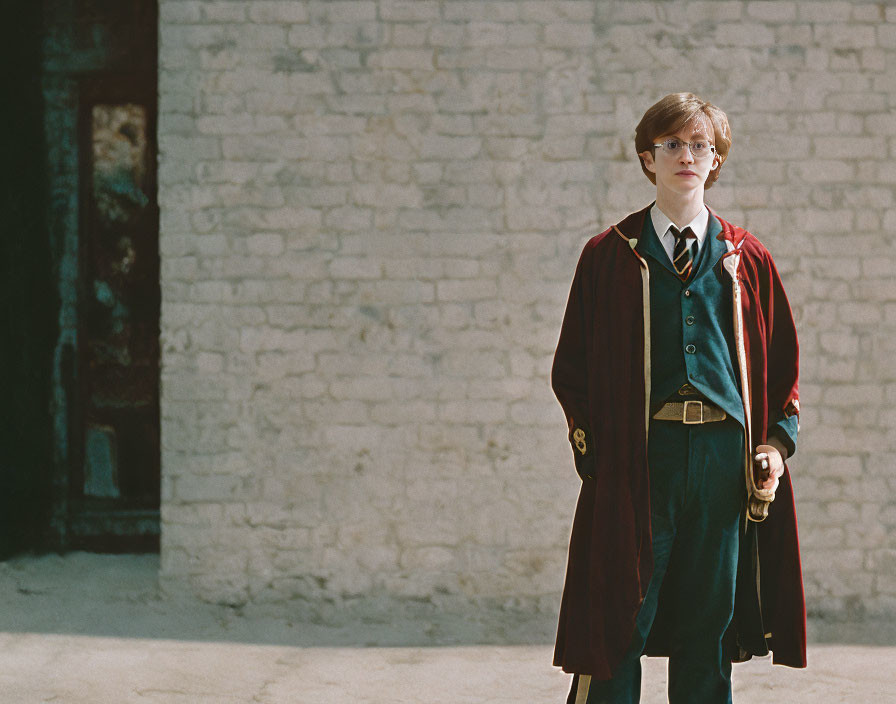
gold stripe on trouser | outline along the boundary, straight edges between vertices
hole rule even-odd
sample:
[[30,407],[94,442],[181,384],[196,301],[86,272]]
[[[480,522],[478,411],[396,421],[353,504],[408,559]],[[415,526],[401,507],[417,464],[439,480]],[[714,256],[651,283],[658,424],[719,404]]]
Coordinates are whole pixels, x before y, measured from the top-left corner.
[[575,704],[586,704],[590,686],[591,676],[580,674],[578,677],[577,691],[576,695]]

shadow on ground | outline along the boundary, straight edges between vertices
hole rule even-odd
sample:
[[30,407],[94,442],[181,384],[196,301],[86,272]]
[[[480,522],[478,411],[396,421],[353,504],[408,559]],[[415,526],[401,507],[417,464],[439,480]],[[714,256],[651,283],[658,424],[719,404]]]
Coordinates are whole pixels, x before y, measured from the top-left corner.
[[297,602],[285,605],[233,607],[162,594],[158,584],[159,558],[153,555],[101,555],[86,553],[72,553],[65,555],[20,556],[0,563],[0,632],[68,634],[113,637],[253,643],[270,645],[351,647],[358,646],[533,645],[551,644],[554,636],[555,614],[534,614],[508,608],[450,610],[430,600],[320,604]]
[[[0,612],[0,632],[61,634],[316,647],[491,645],[550,645],[553,641],[556,623],[555,614],[534,614],[509,608],[451,609],[432,601],[383,602],[313,605],[301,602],[286,605],[230,607],[162,595],[158,584],[159,556],[145,555],[104,555],[73,553],[66,555],[22,556],[0,563],[0,596],[5,606]],[[896,619],[847,622],[814,618],[809,623],[809,641],[835,644],[896,646]]]

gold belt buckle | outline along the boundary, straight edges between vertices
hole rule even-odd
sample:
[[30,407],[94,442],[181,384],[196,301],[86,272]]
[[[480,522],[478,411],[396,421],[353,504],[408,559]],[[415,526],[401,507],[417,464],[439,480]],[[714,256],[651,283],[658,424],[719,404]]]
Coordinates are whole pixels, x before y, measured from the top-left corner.
[[[700,400],[684,400],[683,418],[682,421],[685,424],[702,424],[703,422],[704,411],[703,402]],[[699,419],[691,420],[689,414],[689,408],[694,406],[696,406],[699,410]]]

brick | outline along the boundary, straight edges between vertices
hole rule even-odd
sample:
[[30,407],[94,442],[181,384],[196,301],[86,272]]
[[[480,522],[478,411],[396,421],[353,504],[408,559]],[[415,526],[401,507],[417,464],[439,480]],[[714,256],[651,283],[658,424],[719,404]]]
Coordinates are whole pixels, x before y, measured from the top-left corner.
[[334,23],[344,22],[349,23],[354,23],[375,20],[377,12],[377,4],[371,0],[328,0],[320,5],[324,9],[326,13],[327,20]]
[[283,253],[284,249],[284,239],[282,235],[273,233],[259,233],[248,238],[247,243],[247,247],[250,253],[265,256],[276,256]]
[[503,402],[489,402],[479,401],[475,402],[465,401],[449,402],[440,404],[438,416],[440,420],[447,422],[472,423],[502,423],[508,416],[508,405]]
[[248,487],[243,477],[222,475],[191,475],[177,478],[175,484],[175,495],[178,500],[186,502],[225,501],[237,499],[251,492],[251,483]]
[[240,22],[245,20],[246,12],[246,8],[244,4],[234,2],[222,1],[213,1],[205,0],[201,5],[203,19],[208,22],[219,22],[223,23]]
[[429,25],[429,44],[440,47],[457,47],[463,44],[465,35],[465,28],[463,24],[443,23],[436,23]]
[[368,65],[386,69],[403,69],[432,70],[434,66],[434,51],[427,49],[388,49],[373,53],[368,57]]
[[593,3],[582,0],[572,0],[549,2],[543,2],[536,0],[526,0],[522,5],[521,15],[522,19],[541,22],[549,22],[553,20],[570,20],[582,22],[589,22],[594,15],[595,7]]
[[828,210],[826,211],[800,211],[797,215],[798,220],[810,231],[821,232],[843,232],[849,230],[852,225],[853,213],[849,210],[840,210],[834,211]]
[[519,18],[519,3],[514,0],[493,0],[487,3],[483,3],[478,0],[450,0],[444,4],[443,11],[445,20],[466,21],[490,21],[511,22]]
[[445,280],[436,282],[436,293],[438,301],[470,301],[494,298],[497,294],[497,286],[494,281],[486,280],[472,281],[466,279],[457,281]]
[[422,190],[416,185],[384,184],[357,184],[352,188],[351,197],[354,204],[375,207],[416,208],[422,206]]
[[412,402],[382,402],[371,404],[370,415],[371,420],[386,425],[401,425],[409,423],[416,423],[436,420],[436,403],[427,401],[416,401]]
[[852,3],[838,0],[834,0],[817,5],[807,5],[803,3],[798,3],[798,13],[801,20],[817,23],[844,23],[848,22],[852,9]]
[[595,40],[594,31],[591,25],[576,23],[558,23],[545,25],[545,45],[551,47],[576,47],[591,46]]
[[[877,37],[875,27],[870,25],[848,25],[836,23],[838,24],[816,24],[813,33],[813,39],[818,44],[836,49],[841,48],[857,48],[874,47],[877,42]],[[821,8],[826,7],[822,4]]]
[[612,133],[616,126],[615,116],[596,114],[597,115],[581,114],[579,115],[562,115],[552,116],[547,119],[545,130],[545,134],[557,135],[566,138],[573,134],[596,133]]
[[874,71],[885,71],[887,54],[884,50],[873,48],[861,50],[861,68]]
[[884,21],[886,14],[884,5],[873,3],[858,3],[852,9],[852,20],[860,22],[867,22],[878,23]]
[[838,306],[838,319],[844,323],[850,323],[856,325],[871,325],[879,323],[882,318],[882,313],[880,307],[876,305],[865,303],[852,302],[848,303],[843,303]]
[[888,113],[882,113],[878,114],[870,114],[865,116],[864,121],[866,130],[872,134],[879,135],[892,136],[896,135],[896,128],[891,117]]
[[379,0],[379,13],[382,20],[391,21],[419,21],[438,20],[440,16],[439,2],[432,0]]
[[484,47],[499,46],[507,43],[508,35],[508,25],[503,23],[470,22],[467,26],[467,44],[476,47]]
[[326,31],[325,26],[313,25],[290,26],[287,35],[287,42],[289,46],[296,47],[301,49],[320,48],[327,46]]
[[853,405],[878,404],[882,401],[882,391],[879,386],[857,385],[840,385],[829,387],[825,392],[824,399],[825,403],[839,406],[842,405]]
[[539,68],[541,64],[541,57],[537,48],[527,47],[509,47],[507,48],[495,48],[488,51],[486,55],[485,64],[487,68],[499,70],[534,70]]
[[743,3],[736,0],[719,3],[715,0],[696,0],[688,3],[688,11],[699,17],[709,20],[718,21],[736,20],[741,18],[744,12]]
[[324,217],[324,226],[334,231],[349,231],[368,230],[372,227],[373,219],[373,214],[371,210],[367,208],[359,208],[351,206],[342,206],[329,210]]
[[660,7],[655,3],[650,1],[634,0],[616,6],[613,10],[612,17],[614,23],[628,23],[639,24],[647,22],[653,22],[657,20],[660,12]]
[[353,258],[341,257],[332,261],[329,267],[330,274],[335,278],[358,279],[378,279],[382,277],[383,271],[383,264],[375,259],[365,258]]
[[201,3],[194,1],[174,0],[159,3],[159,17],[161,25],[174,24],[184,24],[197,23],[202,19],[201,10]]
[[774,23],[796,20],[797,14],[796,2],[784,2],[777,0],[763,0],[756,2],[748,2],[746,6],[746,12],[748,17],[762,21]]
[[394,24],[391,29],[391,44],[396,47],[419,47],[426,44],[429,28],[423,24]]
[[764,24],[754,23],[720,23],[717,27],[718,36],[725,37],[727,42],[736,47],[772,47],[775,43],[774,29]]
[[308,22],[309,16],[306,4],[287,0],[282,0],[274,2],[269,0],[254,0],[249,4],[248,11],[249,19],[254,22],[265,23],[282,23],[291,24]]
[[455,137],[439,135],[426,135],[422,141],[420,156],[424,159],[472,159],[481,151],[482,141],[479,137]]
[[538,44],[542,29],[540,25],[534,23],[528,24],[515,23],[507,26],[507,44],[510,46],[530,46]]
[[251,115],[211,115],[197,118],[195,122],[196,127],[199,132],[205,134],[233,134],[250,133],[255,131],[254,119]]

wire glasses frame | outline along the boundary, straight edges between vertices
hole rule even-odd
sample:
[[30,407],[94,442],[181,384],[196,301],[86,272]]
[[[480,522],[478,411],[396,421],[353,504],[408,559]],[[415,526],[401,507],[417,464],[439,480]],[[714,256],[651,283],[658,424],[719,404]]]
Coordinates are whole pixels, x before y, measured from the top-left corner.
[[669,138],[660,143],[652,145],[656,148],[662,148],[665,153],[676,158],[679,155],[684,147],[688,147],[693,157],[697,160],[709,157],[715,152],[715,147],[707,141],[703,140],[699,140],[691,143],[675,138]]

